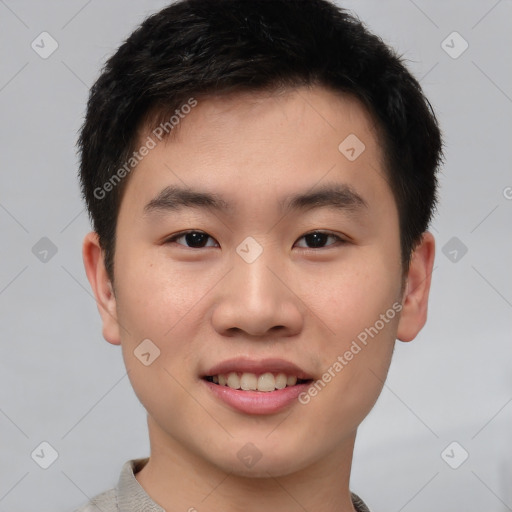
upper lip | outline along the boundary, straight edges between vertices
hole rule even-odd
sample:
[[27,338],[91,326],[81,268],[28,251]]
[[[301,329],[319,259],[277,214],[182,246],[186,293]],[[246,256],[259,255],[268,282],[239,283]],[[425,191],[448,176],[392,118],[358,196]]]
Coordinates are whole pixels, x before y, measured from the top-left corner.
[[289,376],[295,376],[300,379],[305,380],[309,380],[313,378],[310,374],[306,373],[302,368],[291,362],[282,359],[272,358],[262,359],[258,360],[245,358],[236,358],[223,361],[211,367],[202,377],[226,374],[231,372],[244,373],[253,373],[258,375],[269,372],[274,374],[283,373]]

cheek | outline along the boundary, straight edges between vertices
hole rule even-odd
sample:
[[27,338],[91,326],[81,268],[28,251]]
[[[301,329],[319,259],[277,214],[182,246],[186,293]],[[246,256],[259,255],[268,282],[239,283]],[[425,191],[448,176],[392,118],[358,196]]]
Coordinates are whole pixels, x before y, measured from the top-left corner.
[[[125,365],[134,391],[140,401],[151,415],[161,417],[162,424],[174,422],[171,411],[177,409],[182,410],[191,406],[190,397],[185,390],[193,381],[197,354],[193,340],[197,338],[196,331],[201,327],[198,320],[200,299],[204,294],[204,287],[194,286],[189,273],[179,272],[164,260],[159,262],[147,260],[132,253],[133,258],[123,260],[118,266],[119,283],[123,283],[117,291],[117,309],[119,323],[125,327],[121,333],[122,349]],[[162,389],[167,391],[162,395]]]
[[[150,410],[163,385],[167,389],[175,389],[168,397],[179,401],[181,387],[175,383],[190,381],[197,351],[193,340],[199,338],[196,334],[201,327],[200,300],[204,295],[209,283],[195,285],[188,273],[178,272],[169,264],[147,260],[132,253],[133,258],[120,258],[116,271],[121,285],[116,289],[118,321],[123,327],[121,331],[121,342],[124,361],[133,387],[140,401]],[[153,362],[146,366],[148,360]]]
[[400,274],[398,265],[394,265],[398,271],[392,272],[393,266],[379,257],[371,257],[360,252],[352,261],[348,261],[321,274],[304,286],[311,307],[321,319],[334,337],[342,342],[352,339],[366,328],[372,326],[393,304],[399,298],[400,284]]
[[181,267],[173,265],[163,257],[151,259],[135,252],[131,258],[119,258],[119,281],[122,285],[118,291],[118,310],[119,320],[126,323],[127,328],[130,333],[126,338],[145,337],[165,340],[166,345],[173,338],[172,334],[180,324],[182,319],[187,317],[205,294],[208,289],[210,279],[194,279],[194,274]]
[[[328,403],[333,404],[332,415],[325,415],[326,429],[332,428],[331,422],[341,422],[348,429],[355,428],[371,409],[380,393],[389,367],[396,337],[400,306],[398,302],[401,274],[399,265],[395,264],[396,271],[389,270],[394,268],[389,259],[383,257],[383,253],[370,248],[365,254],[360,250],[358,257],[333,270],[323,282],[324,286],[315,286],[315,296],[310,296],[311,304],[327,327],[325,336],[320,336],[318,353],[322,355],[322,370],[335,376],[323,374],[329,382],[318,394],[323,396],[313,406],[316,414],[321,414],[323,406]],[[353,425],[345,425],[344,418],[353,418]]]

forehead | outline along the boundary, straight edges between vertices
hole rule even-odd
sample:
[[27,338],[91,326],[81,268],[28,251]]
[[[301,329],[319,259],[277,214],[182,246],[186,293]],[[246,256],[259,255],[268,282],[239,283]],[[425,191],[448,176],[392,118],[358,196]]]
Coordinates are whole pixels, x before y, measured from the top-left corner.
[[240,208],[270,203],[284,192],[291,194],[299,190],[311,189],[321,183],[337,181],[351,185],[364,193],[369,200],[390,192],[383,163],[383,153],[372,117],[357,99],[336,93],[322,87],[304,88],[277,93],[261,92],[198,98],[195,107],[181,110],[172,120],[173,131],[170,138],[159,140],[154,129],[146,130],[140,138],[139,145],[151,138],[155,145],[141,160],[131,175],[123,201],[148,202],[167,185],[173,184],[215,192],[225,191]]

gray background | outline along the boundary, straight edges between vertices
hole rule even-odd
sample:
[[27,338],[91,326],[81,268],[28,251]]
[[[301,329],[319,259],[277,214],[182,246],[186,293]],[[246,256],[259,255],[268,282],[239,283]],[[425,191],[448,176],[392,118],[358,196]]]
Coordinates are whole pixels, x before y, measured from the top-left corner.
[[[382,512],[480,511],[494,512],[512,510],[512,375],[511,368],[512,240],[510,229],[512,213],[511,141],[512,87],[511,33],[512,1],[352,0],[342,4],[354,10],[375,31],[404,55],[436,110],[445,134],[446,159],[441,178],[441,204],[432,228],[438,242],[428,324],[413,343],[397,345],[389,377],[378,404],[359,430],[351,487],[365,499],[372,510]],[[0,312],[1,346],[0,375],[0,511],[66,512],[116,483],[122,462],[149,454],[144,410],[133,394],[123,366],[120,349],[103,341],[99,316],[81,262],[81,242],[90,225],[79,196],[75,143],[89,91],[105,59],[148,14],[167,4],[163,1],[0,0],[0,182]],[[60,46],[45,60],[30,47],[42,31],[48,31]],[[39,446],[45,440],[58,452],[58,458],[45,470],[38,465],[51,462],[51,449]],[[455,58],[465,44],[453,32],[457,31],[470,46]],[[45,253],[48,245],[47,237],[58,251]]]

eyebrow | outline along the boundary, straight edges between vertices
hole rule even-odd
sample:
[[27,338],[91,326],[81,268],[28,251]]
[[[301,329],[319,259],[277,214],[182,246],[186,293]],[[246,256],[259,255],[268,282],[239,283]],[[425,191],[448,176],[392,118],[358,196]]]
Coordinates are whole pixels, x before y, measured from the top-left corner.
[[176,186],[168,186],[161,190],[158,195],[145,205],[144,210],[144,214],[157,213],[164,213],[168,211],[176,211],[186,207],[191,208],[200,208],[221,211],[228,211],[233,208],[217,194]]
[[[333,183],[324,185],[304,193],[299,193],[288,196],[279,201],[280,210],[286,213],[293,211],[302,211],[323,207],[354,212],[368,207],[368,203],[350,186],[346,184]],[[195,208],[212,210],[226,213],[234,211],[233,205],[217,194],[179,186],[167,186],[155,197],[144,206],[144,216],[153,213],[165,213],[171,211],[177,211],[184,208]]]
[[325,207],[341,210],[358,211],[369,207],[367,203],[350,185],[337,183],[329,184],[327,183],[311,191],[295,194],[280,201],[281,209],[286,212],[316,208]]

